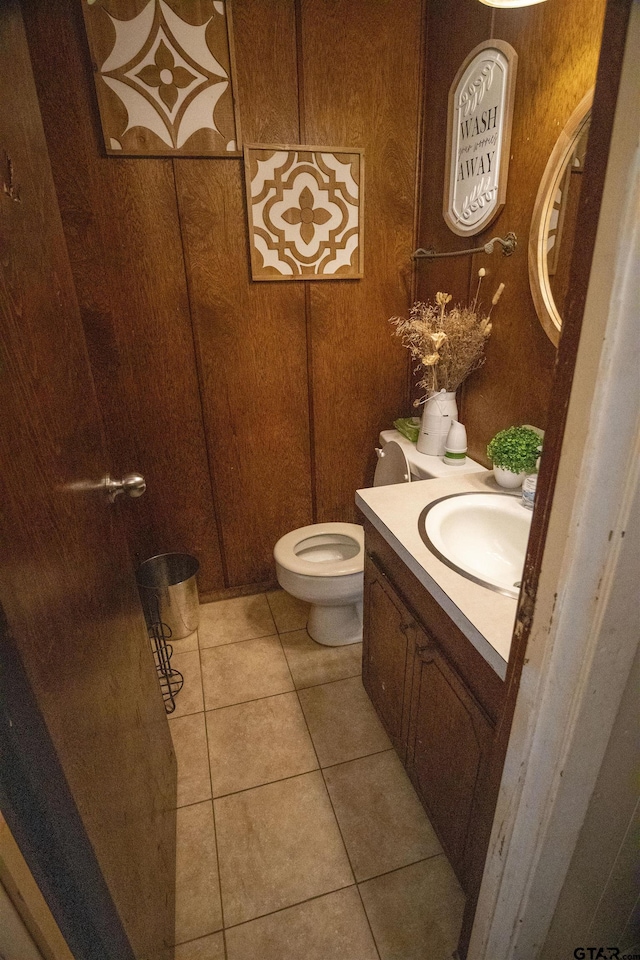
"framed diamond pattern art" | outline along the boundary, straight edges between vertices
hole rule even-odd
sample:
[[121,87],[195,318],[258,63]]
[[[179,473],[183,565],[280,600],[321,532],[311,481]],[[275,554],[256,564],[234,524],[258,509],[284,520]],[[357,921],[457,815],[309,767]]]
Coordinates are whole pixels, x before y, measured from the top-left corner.
[[233,51],[230,1],[220,0],[81,0],[93,63],[102,127],[107,153],[115,155],[171,156],[237,156],[240,151],[240,133],[233,88]]
[[310,146],[247,145],[244,149],[252,276],[254,280],[289,280],[353,279],[363,277],[362,208],[364,167],[363,151],[359,149]]

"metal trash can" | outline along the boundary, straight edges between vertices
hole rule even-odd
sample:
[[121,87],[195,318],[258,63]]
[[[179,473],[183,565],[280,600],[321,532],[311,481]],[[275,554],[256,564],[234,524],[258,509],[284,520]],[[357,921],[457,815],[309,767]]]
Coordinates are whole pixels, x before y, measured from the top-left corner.
[[199,620],[198,611],[198,594],[196,578],[199,568],[198,560],[188,554],[169,553],[159,555],[146,560],[137,569],[136,578],[147,625],[150,632],[159,625],[169,628],[161,631],[165,639],[177,640],[188,636],[197,629]]

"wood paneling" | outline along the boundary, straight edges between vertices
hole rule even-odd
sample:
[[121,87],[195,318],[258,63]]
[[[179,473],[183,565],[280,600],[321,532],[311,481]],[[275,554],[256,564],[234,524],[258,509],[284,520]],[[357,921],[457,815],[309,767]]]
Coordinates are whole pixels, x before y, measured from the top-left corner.
[[364,221],[364,278],[357,282],[328,282],[310,286],[309,297],[317,509],[317,520],[354,520],[354,491],[371,482],[377,433],[407,411],[406,380],[408,362],[405,350],[393,340],[388,318],[407,310],[411,295],[417,141],[422,20],[421,2],[353,0],[347,4],[329,0],[301,0],[301,37],[304,120],[303,138],[312,144],[335,143],[364,148],[366,173]]
[[[520,54],[512,139],[512,154],[507,205],[492,226],[501,237],[509,230],[516,232],[520,243],[516,254],[507,260],[497,256],[491,257],[493,286],[502,281],[507,287],[496,311],[485,367],[469,382],[463,403],[468,434],[474,439],[469,454],[486,462],[486,444],[497,431],[513,423],[529,423],[546,428],[556,351],[540,324],[531,298],[528,275],[527,244],[536,192],[554,144],[576,106],[595,81],[604,13],[605,0],[562,0],[495,14],[494,35],[511,43]],[[481,264],[486,258],[474,258],[475,271]]]
[[473,457],[486,463],[485,444],[498,429],[518,420],[544,425],[555,353],[538,322],[528,290],[526,240],[537,185],[552,145],[574,104],[593,79],[602,1],[564,0],[497,14],[476,0],[430,0],[419,227],[413,236],[425,5],[422,1],[248,0],[234,7],[238,97],[245,137],[249,142],[339,144],[365,148],[365,274],[362,280],[257,287],[249,278],[243,176],[238,160],[120,160],[103,157],[82,20],[75,5],[25,0],[31,46],[51,150],[55,177],[99,395],[118,473],[137,468],[147,475],[150,490],[138,514],[130,509],[130,541],[135,559],[169,549],[192,551],[201,561],[200,587],[205,594],[273,578],[272,546],[281,533],[312,520],[353,519],[353,490],[372,481],[376,434],[407,409],[408,356],[391,334],[388,317],[406,312],[413,294],[411,253],[417,244],[455,250],[468,242],[448,231],[441,213],[448,88],[461,61],[477,43],[494,35],[511,42],[520,56],[507,206],[483,238],[515,229],[521,243],[515,255],[418,263],[417,297],[424,300],[442,289],[465,301],[481,264],[487,268],[486,299],[501,280],[508,285],[496,312],[485,367],[473,376],[459,398]]
[[138,502],[126,505],[128,539],[136,563],[159,552],[188,551],[201,561],[200,589],[220,588],[223,581],[201,411],[172,166],[169,160],[122,160],[104,157],[80,7],[69,0],[56,4],[25,0],[26,25],[55,180],[94,377],[113,456],[113,476],[136,469],[147,479],[147,494]]
[[379,572],[396,586],[402,597],[403,602],[419,621],[429,626],[429,631],[444,655],[454,666],[457,672],[492,723],[496,723],[502,715],[505,695],[505,684],[473,645],[468,643],[441,607],[428,592],[370,522],[359,513],[360,522],[364,521],[367,553]]
[[233,15],[239,102],[242,115],[243,140],[250,143],[296,143],[300,134],[298,110],[298,73],[295,0],[243,0],[234,6]]
[[[442,252],[467,248],[476,244],[471,239],[458,236],[448,229],[442,214],[442,202],[444,187],[448,98],[450,88],[459,67],[469,53],[481,40],[491,36],[491,9],[477,0],[429,0],[428,34],[426,60],[426,91],[422,144],[422,175],[417,246]],[[456,302],[466,302],[470,287],[471,266],[468,258],[453,258],[434,261],[421,260],[417,264],[417,299],[422,300],[432,299],[438,291],[449,292]]]
[[211,163],[192,161],[179,164],[178,181],[193,312],[199,347],[203,405],[229,586],[268,579],[272,569],[273,545],[284,532],[311,521],[304,293],[296,284],[250,284],[241,166],[237,161]]
[[364,637],[362,672],[363,685],[377,710],[388,734],[403,763],[405,762],[409,723],[411,686],[413,670],[413,639],[411,633],[413,622],[406,609],[382,572],[367,553],[365,560]]
[[465,685],[426,631],[417,628],[415,632],[415,662],[411,700],[412,707],[408,751],[409,772],[427,808],[430,820],[462,885],[466,890],[468,883],[465,860],[471,857],[470,849],[474,844],[472,813],[479,803],[477,791],[485,785],[485,773],[490,753],[494,730]]
[[[228,586],[267,580],[273,574],[273,544],[283,533],[312,521],[304,288],[297,284],[254,284],[250,279],[244,183],[240,161],[200,161],[177,162],[176,176],[193,316],[198,345],[204,414],[218,506]],[[298,133],[295,14],[292,1],[244,4],[234,22],[240,98],[245,136],[249,141],[261,137],[270,142],[296,142]],[[259,63],[259,71],[247,69]]]
[[130,546],[136,560],[164,550],[187,550],[201,560],[200,592],[207,595],[273,579],[272,548],[279,535],[314,520],[353,519],[354,490],[372,480],[377,433],[407,410],[408,356],[392,335],[388,318],[407,311],[412,292],[421,70],[425,0],[337,2],[333,0],[245,0],[233,7],[238,93],[244,140],[255,143],[311,143],[365,147],[365,277],[359,281],[259,285],[250,281],[243,173],[238,159],[127,160],[104,156],[86,39],[79,5],[69,0],[53,5],[45,0],[24,0],[31,48],[59,198],[93,368],[117,473],[138,468],[150,484],[138,515],[128,505]]
[[[474,291],[477,272],[482,265],[488,272],[482,287],[486,305],[499,282],[507,284],[503,297],[493,313],[493,328],[485,366],[464,384],[459,408],[469,436],[469,455],[487,465],[486,444],[497,431],[513,423],[531,423],[545,428],[556,352],[538,321],[529,290],[527,248],[532,211],[540,179],[556,139],[576,105],[595,80],[605,0],[561,0],[518,9],[492,12],[473,0],[436,0],[431,6],[428,46],[429,70],[436,73],[427,105],[421,246],[429,245],[435,231],[437,249],[455,249],[466,245],[446,229],[437,208],[441,195],[442,174],[438,163],[433,163],[433,183],[429,174],[429,158],[433,153],[433,144],[443,144],[438,156],[443,155],[448,85],[458,63],[476,44],[493,36],[511,43],[519,56],[506,207],[492,225],[468,245],[480,245],[493,236],[516,232],[519,246],[512,258],[504,258],[498,253],[466,260],[446,261],[420,266],[419,295],[423,300],[446,288],[457,300],[466,298],[468,282]],[[424,224],[431,216],[436,218],[437,228]],[[441,51],[448,51],[444,67]]]
[[[437,604],[430,597],[437,619],[433,624],[422,599],[429,594],[421,587],[420,616],[416,618],[404,599],[413,592],[413,576],[369,522],[365,521],[366,558],[365,563],[363,660],[363,682],[385,728],[429,814],[429,818],[464,890],[474,872],[478,855],[484,856],[484,849],[478,850],[476,836],[477,817],[483,810],[487,788],[486,776],[495,726],[470,689],[459,666],[464,665],[471,645]],[[498,680],[491,667],[481,659],[480,684],[491,674]],[[434,634],[446,635],[449,657]],[[385,571],[395,567],[391,578]]]

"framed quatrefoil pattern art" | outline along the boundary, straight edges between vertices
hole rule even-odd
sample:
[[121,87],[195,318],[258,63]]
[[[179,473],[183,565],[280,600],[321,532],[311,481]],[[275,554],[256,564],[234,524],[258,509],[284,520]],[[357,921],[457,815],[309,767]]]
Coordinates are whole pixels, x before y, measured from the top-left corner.
[[81,0],[93,64],[100,114],[107,153],[112,155],[175,156],[237,156],[240,152],[240,133],[233,88],[234,66],[230,1],[220,0]]
[[246,145],[244,149],[252,276],[254,280],[291,280],[354,279],[363,277],[362,211],[364,164],[363,151],[358,149],[309,146]]

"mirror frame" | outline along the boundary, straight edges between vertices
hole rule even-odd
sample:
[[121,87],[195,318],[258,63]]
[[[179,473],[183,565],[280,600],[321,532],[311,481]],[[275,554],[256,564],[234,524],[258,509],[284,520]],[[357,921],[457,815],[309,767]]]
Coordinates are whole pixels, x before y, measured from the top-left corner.
[[583,129],[590,117],[593,98],[593,87],[582,99],[571,115],[553,148],[540,183],[533,210],[529,240],[528,257],[530,289],[539,320],[546,333],[557,348],[559,342],[562,320],[554,300],[547,268],[547,247],[546,242],[556,194],[568,160]]

